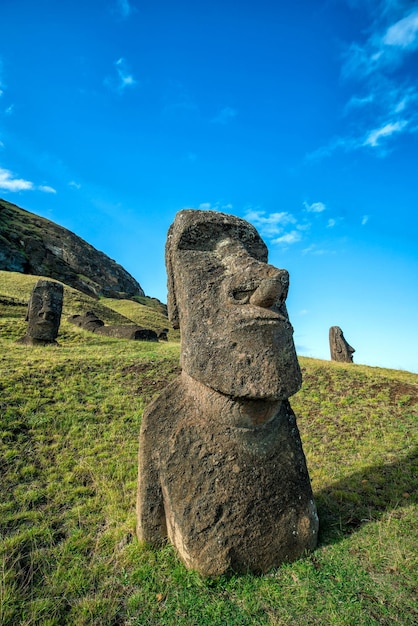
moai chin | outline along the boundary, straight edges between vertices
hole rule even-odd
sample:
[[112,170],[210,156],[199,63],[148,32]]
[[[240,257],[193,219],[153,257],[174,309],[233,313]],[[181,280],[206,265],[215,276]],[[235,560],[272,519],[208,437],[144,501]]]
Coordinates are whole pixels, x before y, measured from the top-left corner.
[[214,576],[228,572],[264,572],[284,562],[295,560],[317,543],[318,519],[296,419],[287,399],[301,387],[301,376],[293,341],[293,332],[285,305],[289,281],[288,272],[267,264],[267,248],[253,226],[237,217],[210,211],[185,210],[179,212],[169,230],[166,248],[169,317],[174,326],[181,329],[181,373],[144,412],[140,436],[137,511],[137,533],[140,540],[158,547],[168,537],[186,566],[205,575]]
[[344,337],[343,333],[340,327],[336,326],[332,326],[329,331],[329,340],[330,346],[331,360],[340,362],[344,362],[353,363],[353,354],[356,350],[350,346]]
[[38,345],[57,344],[56,340],[60,323],[63,301],[63,285],[57,282],[40,279],[36,282],[30,297],[26,318],[28,324],[26,335],[18,342],[34,345]]

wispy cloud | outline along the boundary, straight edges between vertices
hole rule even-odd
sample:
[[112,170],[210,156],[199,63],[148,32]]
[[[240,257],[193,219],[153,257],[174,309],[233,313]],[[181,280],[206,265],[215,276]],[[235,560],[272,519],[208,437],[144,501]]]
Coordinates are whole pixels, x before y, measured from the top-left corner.
[[69,186],[74,188],[78,190],[81,188],[81,184],[78,183],[74,181],[70,181],[68,184]]
[[403,49],[414,50],[418,48],[418,8],[415,8],[407,15],[388,28],[382,40],[385,45],[390,46],[399,47]]
[[293,230],[281,236],[272,240],[273,245],[274,244],[284,244],[288,245],[296,243],[300,241],[301,241],[302,237],[301,233],[297,230]]
[[116,5],[116,10],[119,15],[123,18],[125,19],[129,17],[136,9],[130,4],[129,0],[117,0]]
[[269,240],[270,244],[285,247],[302,242],[305,246],[304,254],[323,254],[334,251],[320,248],[315,244],[308,242],[314,238],[322,238],[326,230],[337,225],[337,219],[332,218],[324,219],[324,212],[328,209],[324,203],[319,201],[311,203],[303,202],[301,207],[295,214],[286,211],[269,213],[257,207],[251,207],[246,209],[244,217],[256,227],[262,236]]
[[17,178],[11,171],[0,167],[0,188],[9,191],[16,192],[26,190],[31,190],[35,188],[32,182],[25,180],[21,178]]
[[0,189],[2,189],[10,192],[29,191],[38,191],[55,194],[56,190],[52,187],[47,185],[40,185],[36,186],[33,182],[18,177],[10,170],[0,167]]
[[228,123],[237,116],[237,111],[231,107],[227,106],[227,107],[222,108],[219,112],[212,120],[213,123],[220,124],[224,125]]
[[198,207],[199,210],[209,211],[229,211],[233,209],[233,205],[231,203],[227,203],[220,201],[213,203],[208,202],[204,202],[199,204]]
[[381,127],[377,129],[370,131],[365,140],[363,145],[368,146],[374,147],[379,146],[382,140],[389,137],[395,133],[399,133],[407,126],[408,122],[405,120],[398,120],[400,121],[386,123]]
[[368,215],[364,215],[362,218],[361,223],[362,226],[366,225],[369,220],[369,216]]
[[318,213],[320,213],[326,210],[326,207],[324,203],[320,202],[315,202],[309,205],[307,202],[304,202],[303,205],[305,208],[307,212]]
[[310,244],[308,247],[302,250],[302,254],[305,255],[309,254],[318,255],[330,254],[330,253],[334,254],[336,252],[319,247],[315,244]]
[[47,193],[57,194],[55,193],[57,193],[55,189],[53,187],[46,185],[41,185],[37,187],[37,190]]
[[296,224],[296,218],[291,214],[287,212],[275,212],[267,215],[264,210],[253,209],[251,208],[246,210],[245,219],[254,224],[263,236],[270,237],[283,233],[285,227],[290,224]]
[[126,60],[121,56],[114,64],[116,75],[106,77],[104,81],[105,86],[121,94],[128,88],[134,87],[137,83],[135,79],[129,69]]
[[5,87],[2,79],[3,69],[3,63],[1,57],[0,60],[0,98],[4,93],[4,89]]
[[343,115],[352,118],[358,133],[332,138],[328,144],[307,155],[307,159],[321,159],[330,155],[336,150],[352,151],[362,149],[374,150],[379,156],[386,156],[389,147],[405,134],[418,132],[418,92],[414,65],[409,62],[411,57],[418,49],[418,7],[411,8],[411,3],[404,0],[382,0],[366,5],[371,9],[369,30],[362,40],[351,42],[345,51],[341,70],[343,79],[348,83],[355,85],[355,91],[344,107]]

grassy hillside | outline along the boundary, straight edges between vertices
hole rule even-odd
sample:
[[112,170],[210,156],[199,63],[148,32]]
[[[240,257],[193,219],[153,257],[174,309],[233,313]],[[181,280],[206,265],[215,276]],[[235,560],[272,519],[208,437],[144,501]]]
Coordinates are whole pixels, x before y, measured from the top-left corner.
[[0,501],[0,624],[5,626],[176,625],[238,626],[261,625],[412,625],[418,623],[417,596],[418,581],[417,448],[418,374],[300,358],[304,376],[303,388],[291,401],[297,415],[319,511],[321,525],[319,546],[312,555],[262,576],[244,575],[207,581],[184,568],[169,545],[156,552],[139,545],[134,535],[138,436],[143,408],[178,372],[179,344],[135,342],[95,336],[63,322],[58,339],[61,347],[29,347],[13,342],[25,332],[25,324],[20,317],[27,294],[22,282],[14,290],[1,275],[0,304],[0,462],[2,497]]
[[[119,300],[107,298],[95,299],[71,287],[64,285],[64,295],[62,321],[60,331],[60,336],[69,333],[74,333],[74,326],[65,322],[68,316],[92,311],[108,325],[125,324],[137,324],[156,331],[160,331],[164,328],[170,328],[169,340],[179,341],[179,332],[173,330],[168,320],[155,304],[155,300],[148,298],[142,298],[149,306],[128,300]],[[25,334],[25,327],[24,321],[27,303],[34,285],[40,277],[13,272],[0,271],[0,315],[3,307],[6,312],[6,317],[17,319],[17,327],[15,320],[7,332]],[[85,331],[78,330],[79,333],[91,335]]]

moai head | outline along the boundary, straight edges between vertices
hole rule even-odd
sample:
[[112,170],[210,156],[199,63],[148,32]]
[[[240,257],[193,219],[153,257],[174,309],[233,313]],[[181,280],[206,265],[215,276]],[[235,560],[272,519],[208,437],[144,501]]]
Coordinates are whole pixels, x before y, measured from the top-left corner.
[[288,272],[267,264],[267,247],[253,226],[240,218],[212,211],[184,210],[178,213],[169,231],[166,248],[166,261],[168,277],[168,307],[170,322],[181,331],[181,366],[191,377],[224,394],[238,398],[277,400],[287,398],[299,390],[301,383],[301,375],[293,340],[293,329],[289,321],[285,303],[289,284]]
[[351,347],[345,339],[341,328],[337,326],[332,326],[329,331],[329,337],[331,357],[332,360],[342,362],[353,362],[353,354],[355,351],[355,349]]
[[28,322],[27,337],[41,343],[54,343],[58,333],[62,309],[63,299],[63,285],[56,282],[45,280],[39,280],[34,287],[29,301],[26,319]]

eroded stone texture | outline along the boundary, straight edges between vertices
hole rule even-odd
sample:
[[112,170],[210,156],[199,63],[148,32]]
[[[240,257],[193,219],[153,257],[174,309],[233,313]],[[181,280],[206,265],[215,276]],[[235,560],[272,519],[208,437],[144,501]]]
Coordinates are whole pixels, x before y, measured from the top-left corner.
[[94,312],[89,311],[81,315],[73,315],[67,318],[67,322],[68,321],[82,328],[91,332],[96,332],[97,329],[104,326],[104,322],[98,318]]
[[40,279],[35,285],[29,300],[26,318],[28,325],[26,335],[18,342],[36,345],[57,344],[56,340],[60,323],[63,303],[63,285],[57,282]]
[[157,333],[155,331],[140,326],[132,325],[114,325],[106,326],[103,321],[98,318],[94,312],[89,311],[81,315],[73,315],[67,318],[68,321],[84,329],[101,335],[132,340],[151,341],[158,341]]
[[285,306],[289,280],[287,272],[267,264],[267,248],[255,229],[243,220],[222,213],[187,210],[179,212],[169,231],[166,249],[169,293],[168,302],[170,321],[181,330],[181,363],[183,371],[144,412],[140,438],[137,513],[137,532],[140,540],[157,546],[168,537],[187,566],[206,575],[219,575],[229,570],[263,572],[285,561],[294,560],[317,544],[318,519],[296,421],[287,399],[301,387],[301,375],[293,342],[293,332]]
[[96,334],[133,340],[148,341],[158,341],[157,333],[153,330],[137,326],[127,325],[116,325],[106,326],[106,325],[96,329]]
[[353,362],[353,354],[356,350],[350,346],[344,337],[343,333],[340,327],[336,326],[332,326],[329,331],[329,339],[331,356],[331,360],[342,362]]

